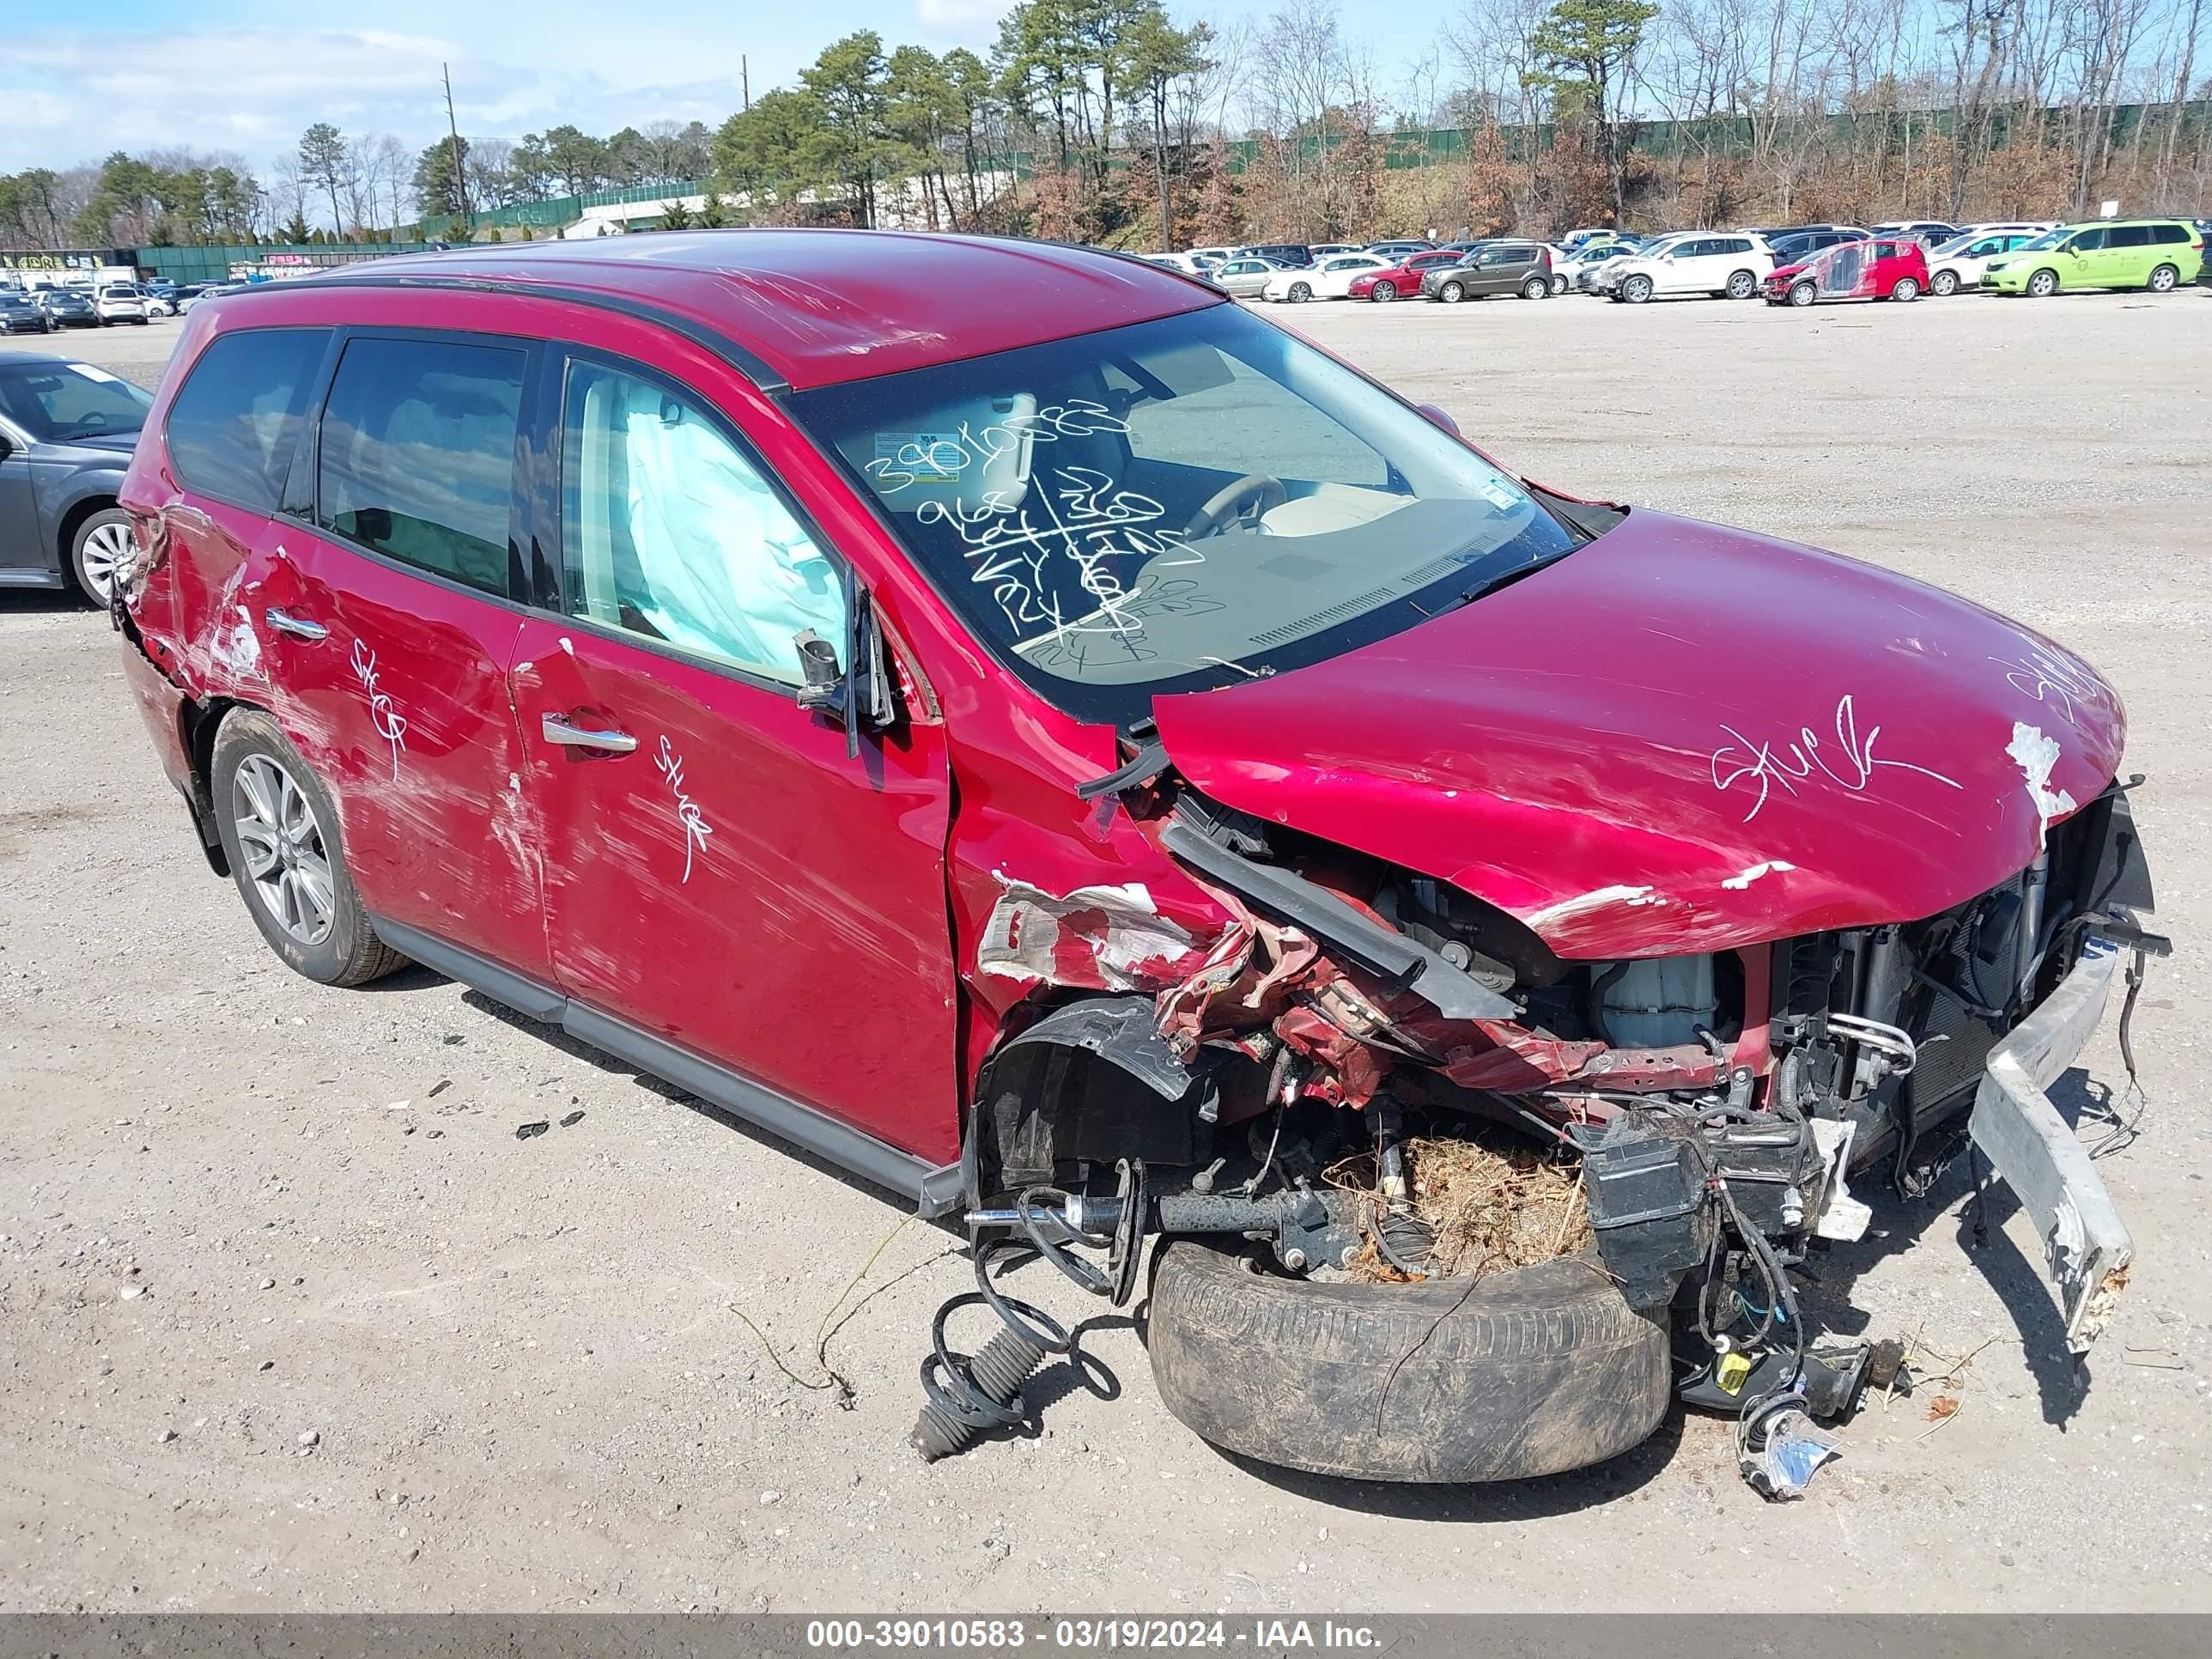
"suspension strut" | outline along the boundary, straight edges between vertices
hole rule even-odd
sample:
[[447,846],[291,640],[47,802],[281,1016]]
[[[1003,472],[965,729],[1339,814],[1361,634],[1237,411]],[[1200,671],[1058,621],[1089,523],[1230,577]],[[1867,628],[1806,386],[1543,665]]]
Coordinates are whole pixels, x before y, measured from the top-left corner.
[[[927,1462],[962,1451],[988,1431],[1024,1421],[1031,1415],[1020,1390],[1048,1357],[1072,1355],[1075,1334],[1030,1304],[1006,1295],[992,1281],[991,1267],[1002,1257],[1035,1253],[1087,1292],[1123,1307],[1132,1298],[1147,1233],[1237,1234],[1273,1241],[1284,1266],[1298,1272],[1323,1258],[1349,1260],[1343,1217],[1323,1197],[1302,1186],[1266,1198],[1187,1192],[1152,1194],[1141,1160],[1123,1160],[1116,1164],[1116,1190],[1110,1195],[1075,1193],[1041,1186],[1022,1189],[1008,1207],[971,1211],[968,1217],[977,1289],[947,1299],[932,1322],[932,1351],[920,1367],[925,1401],[908,1441]],[[951,1348],[946,1334],[949,1318],[964,1307],[989,1308],[1004,1325],[972,1356]],[[1073,1253],[1075,1247],[1104,1253],[1103,1267]]]
[[[1086,1200],[1056,1188],[1024,1188],[1009,1211],[975,1212],[969,1217],[976,1290],[948,1298],[932,1322],[932,1351],[920,1367],[925,1401],[908,1442],[929,1462],[963,1450],[987,1431],[1024,1421],[1030,1414],[1020,1390],[1048,1355],[1072,1355],[1074,1333],[1028,1303],[1006,1296],[992,1282],[990,1266],[1002,1256],[1035,1253],[1090,1294],[1105,1297],[1116,1307],[1126,1305],[1133,1290],[1149,1206],[1143,1163],[1124,1159],[1116,1165],[1117,1190],[1112,1199]],[[948,1320],[957,1310],[976,1304],[989,1307],[1005,1326],[971,1357],[951,1348],[946,1334]],[[1103,1269],[1070,1252],[1078,1244],[1107,1253]],[[986,1239],[985,1231],[1008,1228],[1013,1231]]]

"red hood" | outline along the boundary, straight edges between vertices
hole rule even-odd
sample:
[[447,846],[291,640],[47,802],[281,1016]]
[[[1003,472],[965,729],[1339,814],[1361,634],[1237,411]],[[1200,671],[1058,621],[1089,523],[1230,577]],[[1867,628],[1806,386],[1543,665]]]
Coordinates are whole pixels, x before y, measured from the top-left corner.
[[1987,890],[2033,861],[2044,825],[2092,799],[2116,773],[2125,725],[2118,697],[2087,665],[2037,634],[1954,596],[1857,561],[1641,509],[1596,541],[1518,584],[1365,648],[1261,681],[1155,701],[1160,735],[1179,772],[1215,799],[1451,883],[1520,918],[1564,957],[1698,953],[1827,929],[1925,918]]

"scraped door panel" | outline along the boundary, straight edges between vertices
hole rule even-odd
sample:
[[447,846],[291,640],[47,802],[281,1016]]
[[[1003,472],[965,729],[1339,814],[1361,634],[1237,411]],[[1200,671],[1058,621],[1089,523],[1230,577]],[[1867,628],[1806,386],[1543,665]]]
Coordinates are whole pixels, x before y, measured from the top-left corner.
[[[953,986],[942,864],[949,805],[948,770],[939,727],[907,727],[892,740],[871,735],[850,757],[843,732],[799,708],[792,691],[742,679],[582,626],[534,617],[527,624],[512,680],[530,754],[527,787],[545,805],[547,908],[557,984],[569,994],[936,1164],[957,1158]],[[573,732],[599,732],[635,747],[616,753],[549,737],[548,720]]]

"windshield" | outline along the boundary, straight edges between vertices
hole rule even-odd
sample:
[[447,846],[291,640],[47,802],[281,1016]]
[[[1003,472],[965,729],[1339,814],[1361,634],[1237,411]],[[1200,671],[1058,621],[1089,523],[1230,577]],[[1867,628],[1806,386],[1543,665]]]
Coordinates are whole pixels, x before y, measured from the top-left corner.
[[0,359],[0,410],[41,441],[56,441],[139,431],[153,399],[150,394],[101,368],[82,363],[9,363]]
[[997,655],[1044,696],[1077,718],[1127,723],[1149,714],[1152,696],[1303,665],[1408,627],[1482,587],[1571,550],[1575,539],[1510,479],[1411,408],[1297,337],[1235,306],[1224,305],[1065,340],[789,396],[787,405],[864,483],[916,564]]
[[2039,252],[2054,248],[2071,233],[2073,228],[2062,226],[2044,233],[2021,246],[2019,252]]

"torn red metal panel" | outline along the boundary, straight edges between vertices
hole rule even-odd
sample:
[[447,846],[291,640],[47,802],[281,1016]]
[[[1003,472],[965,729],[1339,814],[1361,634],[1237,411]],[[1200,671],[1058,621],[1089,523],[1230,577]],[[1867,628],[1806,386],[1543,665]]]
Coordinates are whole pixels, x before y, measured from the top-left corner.
[[1062,896],[1009,877],[1000,877],[1006,890],[988,917],[977,951],[978,972],[1076,988],[1158,992],[1182,984],[1207,965],[1209,951],[1178,924],[1160,915],[1143,884],[1084,887]]

